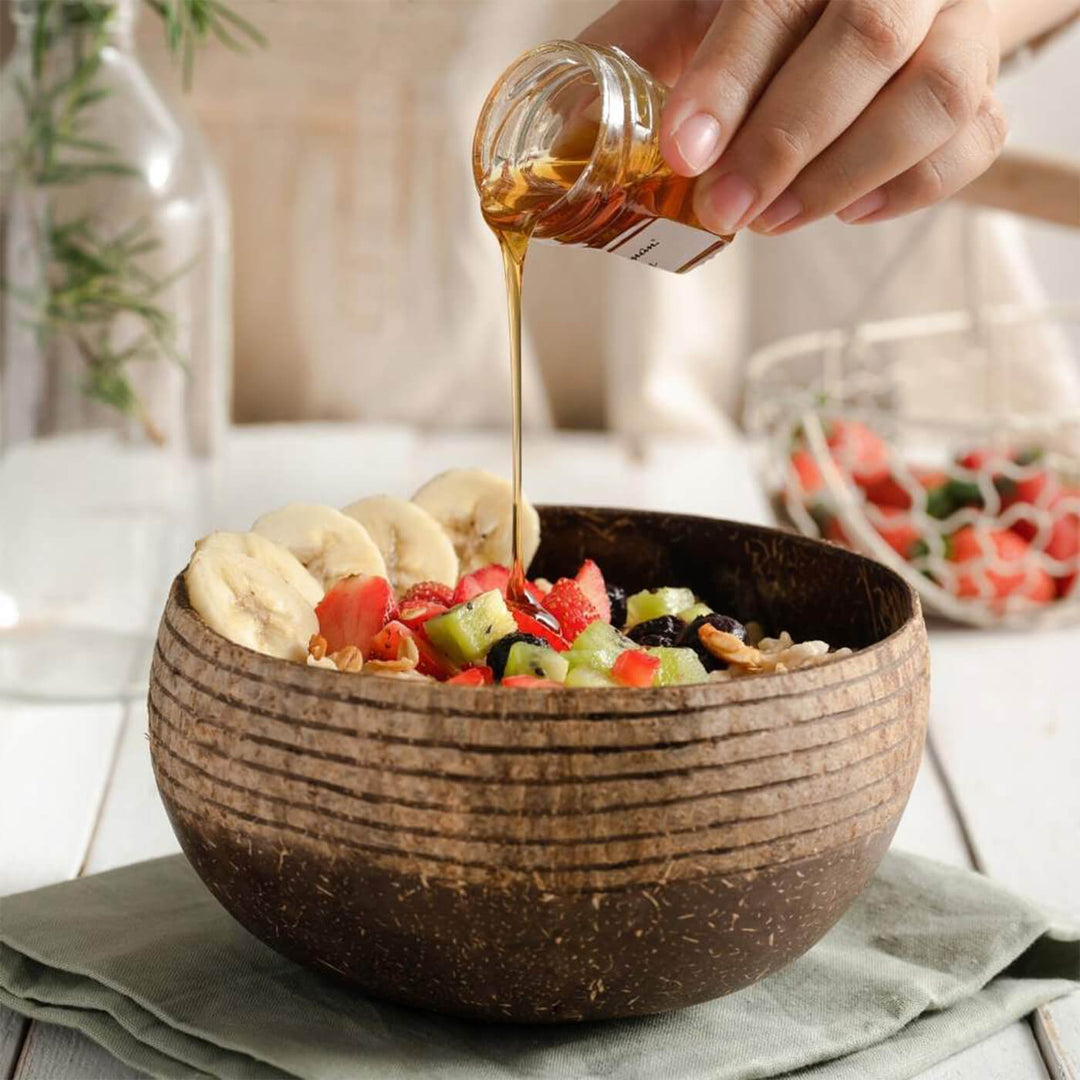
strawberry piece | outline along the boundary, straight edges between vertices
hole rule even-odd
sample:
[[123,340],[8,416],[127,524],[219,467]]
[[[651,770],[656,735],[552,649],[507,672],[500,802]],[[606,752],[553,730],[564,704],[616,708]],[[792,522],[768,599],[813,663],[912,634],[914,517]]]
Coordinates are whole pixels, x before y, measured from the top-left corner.
[[413,585],[403,595],[400,602],[400,607],[404,609],[409,606],[422,603],[431,603],[441,605],[445,610],[453,605],[454,588],[450,586],[434,581],[424,581]]
[[429,619],[446,612],[449,608],[440,603],[428,602],[416,602],[409,604],[401,604],[397,616],[398,620],[412,629],[416,629]]
[[604,578],[598,565],[592,559],[586,559],[574,579],[577,583],[588,600],[596,610],[604,621],[611,623],[611,607]]
[[1038,526],[1035,520],[1027,517],[1023,517],[1016,520],[1009,526],[1010,530],[1026,542],[1030,543],[1034,540],[1038,533]]
[[904,510],[910,509],[913,501],[907,489],[898,478],[890,474],[880,480],[868,485],[865,490],[867,500],[879,507],[886,507]]
[[1022,596],[1036,603],[1046,603],[1054,600],[1058,596],[1056,580],[1042,568],[1037,567],[1032,569],[1026,582],[1021,592]]
[[562,689],[564,684],[528,675],[516,675],[502,678],[500,686],[532,689],[539,688],[549,688]]
[[1006,508],[1021,503],[1033,506],[1045,507],[1053,505],[1060,494],[1058,480],[1045,469],[1037,469],[1019,478],[1014,478],[1003,475],[995,478],[995,484],[1002,498],[1002,506]]
[[925,490],[930,491],[936,490],[947,483],[949,478],[948,473],[939,469],[931,469],[913,466],[910,471],[915,478]]
[[494,678],[492,669],[484,664],[465,669],[447,680],[447,685],[456,685],[479,686],[493,684]]
[[570,646],[569,642],[542,622],[515,605],[511,605],[510,610],[517,624],[518,630],[525,633],[534,635],[542,639],[554,649],[559,652],[566,651]]
[[798,480],[798,487],[804,495],[812,495],[818,492],[824,486],[822,476],[812,453],[806,449],[798,449],[791,454],[790,464]]
[[858,420],[835,420],[829,425],[827,443],[834,459],[841,468],[849,473],[855,483],[864,488],[881,481],[889,475],[888,447],[874,431]]
[[911,521],[904,510],[890,506],[879,506],[875,517],[870,517],[871,524],[886,543],[904,559],[912,558],[919,553],[921,538],[919,531]]
[[1007,507],[1019,503],[1037,506],[1051,505],[1058,495],[1056,479],[1043,468],[1021,478],[1015,479],[1003,477],[998,486],[1002,494],[1003,506]]
[[[879,507],[893,507],[903,510],[911,509],[913,502],[909,490],[895,475],[890,474],[865,487],[866,499]],[[930,496],[939,491],[948,483],[949,477],[945,472],[913,467],[910,470],[911,475]],[[933,512],[928,498],[928,509]]]
[[588,625],[601,619],[601,615],[591,603],[577,582],[568,578],[560,578],[545,597],[544,606],[559,622],[563,637],[572,642]]
[[322,637],[326,639],[328,652],[332,653],[350,645],[356,646],[367,659],[373,639],[388,622],[395,618],[396,608],[392,587],[386,579],[378,576],[358,574],[348,576],[335,583],[315,609]]
[[458,668],[433,645],[421,625],[411,631],[417,646],[419,657],[416,670],[422,674],[429,675],[443,682],[458,673]]
[[955,592],[960,598],[987,597],[1000,600],[1017,593],[1035,602],[1045,602],[1053,598],[1055,591],[1054,583],[1045,570],[1032,563],[1030,546],[1020,537],[1008,529],[988,530],[969,524],[949,538],[948,557],[952,562],[961,563],[988,558],[989,552],[994,551],[999,562],[1017,565],[1016,572],[1003,572],[988,565],[973,571],[964,571],[956,576]]
[[453,593],[451,606],[455,606],[485,592],[498,589],[505,598],[510,575],[509,570],[503,566],[492,564],[461,577]]
[[612,678],[624,685],[631,687],[649,687],[654,685],[655,679],[661,665],[661,658],[640,650],[626,650],[618,655],[611,669]]
[[991,447],[976,447],[957,455],[956,462],[964,468],[976,472],[980,472],[990,467],[999,466],[1011,457],[1011,451],[1004,448],[1000,449]]
[[980,539],[980,535],[974,526],[969,525],[962,528],[953,534],[949,538],[946,548],[946,555],[949,560],[958,563],[966,562],[983,556],[983,550]]
[[1077,580],[1080,561],[1080,488],[1064,488],[1053,502],[1056,515],[1045,548],[1046,554],[1065,563],[1071,563],[1075,569],[1056,578],[1056,592],[1059,597],[1070,595]]

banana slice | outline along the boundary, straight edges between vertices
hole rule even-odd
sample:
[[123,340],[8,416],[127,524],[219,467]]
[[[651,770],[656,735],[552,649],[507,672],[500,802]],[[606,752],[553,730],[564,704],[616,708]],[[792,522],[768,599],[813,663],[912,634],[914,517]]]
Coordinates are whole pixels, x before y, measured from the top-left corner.
[[399,595],[420,581],[437,581],[453,587],[458,579],[458,558],[453,545],[438,521],[419,505],[394,496],[378,495],[360,500],[344,508],[343,513],[359,522],[368,532],[382,553],[391,583]]
[[219,550],[247,556],[276,573],[292,586],[314,607],[320,602],[323,596],[323,589],[317,580],[289,550],[257,533],[251,532],[240,533],[236,532],[215,531],[199,540],[195,545],[196,551],[209,550]]
[[253,526],[253,531],[288,549],[321,584],[325,592],[344,576],[361,573],[387,577],[386,566],[380,551],[364,527],[355,520],[328,506],[293,503],[261,516]]
[[[480,469],[457,469],[444,472],[427,483],[413,496],[413,500],[439,522],[450,538],[459,558],[461,574],[466,574],[494,562],[509,567],[512,550],[512,485],[508,480]],[[540,527],[538,514],[527,500],[523,500],[522,540],[523,544],[522,559],[527,568],[539,544]]]
[[273,571],[249,556],[213,547],[196,551],[185,573],[185,581],[190,602],[195,610],[211,628],[232,642],[271,656],[305,662],[311,635],[318,632],[318,620],[312,607],[297,590]]

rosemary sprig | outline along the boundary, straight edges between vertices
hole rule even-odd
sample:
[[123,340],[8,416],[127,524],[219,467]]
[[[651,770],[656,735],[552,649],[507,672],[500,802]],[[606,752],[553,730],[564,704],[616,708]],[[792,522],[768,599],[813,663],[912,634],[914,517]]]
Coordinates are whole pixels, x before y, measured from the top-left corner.
[[[86,136],[93,111],[112,91],[97,83],[111,22],[116,14],[116,0],[38,0],[33,16],[29,78],[15,80],[26,123],[22,137],[1,143],[6,171],[23,189],[45,193],[33,216],[41,273],[33,285],[0,279],[0,286],[19,303],[43,350],[55,335],[66,335],[86,365],[83,391],[88,397],[141,420],[148,435],[158,441],[162,435],[145,412],[127,375],[128,364],[165,359],[184,365],[176,341],[175,321],[159,296],[191,267],[190,262],[158,277],[146,271],[144,259],[162,247],[146,220],[139,220],[118,233],[106,236],[87,215],[60,221],[53,192],[101,177],[132,178],[140,174],[112,145]],[[233,50],[266,43],[259,30],[215,0],[143,0],[162,19],[168,48],[182,69],[185,88],[190,86],[195,51],[212,35]],[[114,345],[114,322],[123,316],[142,328],[122,349]],[[61,43],[72,48],[71,67],[52,80],[50,58]]]
[[192,80],[195,51],[211,34],[232,51],[243,51],[249,43],[265,47],[266,39],[254,25],[226,7],[220,0],[145,0],[148,6],[160,15],[164,23],[166,41],[173,58],[181,63],[185,88],[189,88]]

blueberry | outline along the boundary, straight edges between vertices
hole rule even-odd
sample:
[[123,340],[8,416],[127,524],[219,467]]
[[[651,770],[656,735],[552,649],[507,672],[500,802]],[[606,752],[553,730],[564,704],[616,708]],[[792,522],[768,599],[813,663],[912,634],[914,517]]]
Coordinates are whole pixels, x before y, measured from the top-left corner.
[[501,681],[511,647],[518,642],[522,642],[538,646],[548,646],[547,642],[535,635],[519,632],[515,632],[505,636],[497,641],[490,649],[486,658],[486,665],[492,669],[496,681]]
[[637,644],[644,647],[666,647],[673,646],[684,630],[684,623],[675,615],[666,615],[637,624],[627,632],[627,636]]
[[611,608],[611,624],[617,628],[624,627],[627,617],[627,591],[619,585],[607,584],[606,589]]
[[728,616],[713,613],[700,616],[684,627],[677,642],[677,646],[692,648],[698,655],[707,671],[725,668],[727,664],[713,655],[700,640],[699,629],[706,624],[735,636],[741,641],[746,641],[746,628],[742,623]]

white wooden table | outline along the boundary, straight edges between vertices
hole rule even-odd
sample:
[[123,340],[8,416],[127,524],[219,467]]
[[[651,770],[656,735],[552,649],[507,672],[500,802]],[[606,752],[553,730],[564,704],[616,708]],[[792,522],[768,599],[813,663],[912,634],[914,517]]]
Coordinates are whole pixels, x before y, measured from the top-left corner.
[[[899,847],[986,872],[1001,882],[1066,912],[1080,911],[1080,629],[1039,633],[987,633],[932,627],[933,689],[928,753],[895,842]],[[154,787],[147,751],[145,706],[141,701],[127,705],[13,707],[0,702],[0,896],[178,850]],[[362,495],[384,491],[408,496],[425,478],[451,465],[480,465],[508,474],[509,450],[506,434],[425,434],[398,427],[304,426],[241,428],[232,435],[225,455],[222,499],[215,526],[243,529],[265,509],[294,499],[342,505]],[[533,501],[586,503],[680,510],[765,522],[769,517],[742,443],[699,445],[652,439],[633,447],[609,437],[561,434],[532,437],[526,443],[526,486]],[[921,1080],[1080,1080],[1080,994],[1074,994],[927,1071]],[[138,1075],[79,1034],[0,1011],[0,1078],[118,1078]]]

